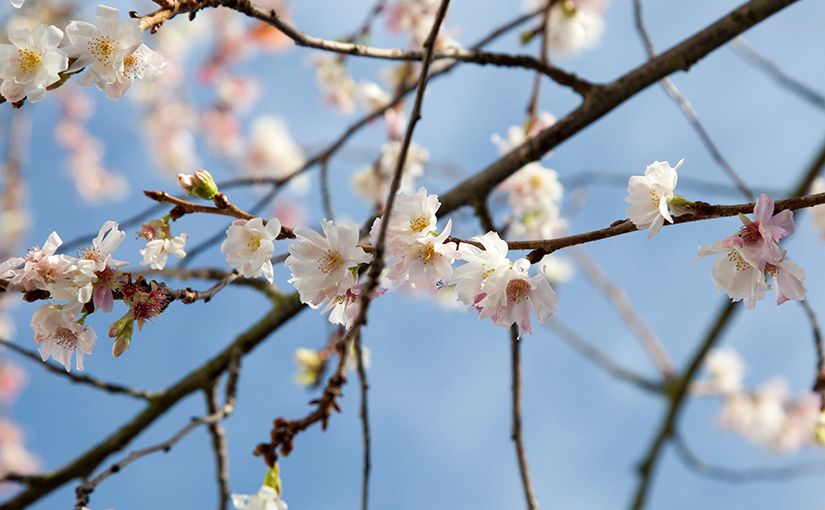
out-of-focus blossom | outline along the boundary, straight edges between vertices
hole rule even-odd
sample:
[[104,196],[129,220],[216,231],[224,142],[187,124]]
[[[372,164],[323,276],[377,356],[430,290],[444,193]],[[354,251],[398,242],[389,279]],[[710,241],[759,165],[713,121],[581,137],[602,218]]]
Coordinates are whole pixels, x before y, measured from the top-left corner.
[[[303,151],[291,136],[285,123],[279,118],[271,116],[262,116],[255,120],[250,138],[245,165],[246,170],[254,176],[277,178],[284,178],[298,170],[304,165],[305,159]],[[290,182],[291,190],[302,194],[308,191],[309,181],[307,175],[301,175],[293,178]]]
[[316,81],[324,96],[325,101],[339,111],[346,114],[354,112],[356,102],[357,85],[347,71],[341,59],[333,55],[324,54],[313,56],[310,60],[311,64],[316,67],[317,76]]
[[[381,156],[377,164],[365,167],[352,176],[352,182],[357,194],[371,203],[375,204],[382,203],[385,199],[397,164],[401,146],[401,141],[391,141],[383,145]],[[424,174],[424,166],[429,158],[429,151],[414,143],[410,143],[408,150],[399,190],[400,193],[410,193],[414,188],[416,180]]]

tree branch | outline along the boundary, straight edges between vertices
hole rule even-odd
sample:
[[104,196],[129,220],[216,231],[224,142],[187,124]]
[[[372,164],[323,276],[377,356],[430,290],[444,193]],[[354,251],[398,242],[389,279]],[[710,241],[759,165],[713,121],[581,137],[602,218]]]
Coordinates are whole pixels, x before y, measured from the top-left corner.
[[510,327],[511,361],[511,372],[512,380],[511,387],[512,423],[511,438],[514,442],[518,464],[521,481],[528,510],[538,510],[538,503],[532,483],[527,460],[527,456],[522,433],[521,387],[522,382],[521,369],[520,341],[518,330],[518,326],[514,324]]

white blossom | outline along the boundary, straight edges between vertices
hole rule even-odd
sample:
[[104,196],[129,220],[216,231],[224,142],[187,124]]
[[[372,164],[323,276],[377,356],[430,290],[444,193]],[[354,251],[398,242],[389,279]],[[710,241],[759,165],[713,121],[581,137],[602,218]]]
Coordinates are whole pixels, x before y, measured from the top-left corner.
[[281,230],[281,224],[277,218],[272,218],[264,225],[262,218],[257,217],[250,220],[235,220],[227,230],[227,239],[221,244],[221,252],[225,255],[228,265],[238,270],[241,276],[251,278],[263,275],[270,283],[274,282],[273,268],[271,258],[274,251],[274,243]]
[[452,223],[450,219],[443,231],[437,236],[430,234],[416,238],[406,245],[397,249],[393,254],[394,261],[391,265],[387,277],[396,286],[406,285],[435,294],[441,284],[447,281],[453,272],[452,264],[459,255],[455,242],[446,242],[451,230]]
[[189,234],[183,233],[173,238],[155,239],[148,241],[144,248],[141,248],[139,252],[143,258],[142,265],[149,265],[152,269],[159,270],[164,269],[170,254],[179,259],[183,259],[186,255],[185,246]]
[[237,510],[287,510],[287,505],[279,496],[275,489],[263,484],[256,495],[234,494],[231,495],[233,504]]
[[628,195],[625,200],[630,206],[626,213],[628,217],[638,229],[648,228],[648,238],[653,237],[661,228],[665,220],[673,224],[673,220],[669,208],[669,202],[673,197],[678,178],[677,171],[685,160],[681,160],[672,168],[669,163],[656,161],[647,166],[644,176],[630,176],[627,189]]
[[59,81],[59,74],[68,68],[68,58],[65,52],[57,48],[63,37],[63,32],[55,26],[47,25],[39,25],[33,30],[23,28],[9,31],[8,37],[11,44],[0,44],[0,95],[10,102],[15,102],[27,97],[30,102],[37,102],[44,99],[47,87]]
[[483,296],[473,305],[478,309],[480,317],[490,317],[495,324],[507,327],[517,324],[520,332],[532,333],[531,320],[531,312],[536,314],[537,321],[541,323],[557,310],[557,297],[546,277],[541,273],[530,277],[528,273],[530,265],[528,259],[518,259],[509,266],[497,271],[482,284]]
[[83,21],[71,21],[66,28],[66,34],[70,44],[64,49],[70,57],[76,59],[69,68],[70,73],[86,68],[85,72],[79,79],[80,85],[94,85],[103,90],[115,83],[124,72],[124,60],[136,50],[141,42],[143,34],[138,20],[130,19],[119,21],[118,10],[104,5],[99,5],[97,9],[97,25]]
[[547,27],[548,43],[548,54],[553,55],[572,55],[594,47],[599,41],[604,29],[604,15],[599,5],[594,2],[563,0],[551,9]]
[[491,231],[480,237],[475,237],[471,240],[482,244],[483,249],[468,243],[463,243],[459,246],[460,258],[466,262],[455,269],[452,279],[459,300],[471,306],[476,304],[482,296],[482,287],[487,280],[498,271],[507,268],[510,262],[507,258],[508,246],[506,242],[500,239],[498,233]]
[[[397,247],[404,248],[418,239],[427,236],[436,229],[437,218],[436,213],[441,204],[437,196],[428,194],[425,188],[421,187],[415,195],[400,193],[396,196],[387,228],[386,244],[392,251]],[[378,231],[382,220],[378,219],[372,228],[373,238]]]
[[335,222],[325,219],[321,223],[324,235],[306,227],[295,228],[296,239],[288,247],[289,255],[285,262],[286,266],[293,275],[289,281],[298,291],[302,302],[316,308],[328,300],[333,300],[339,296],[344,296],[357,282],[357,267],[371,261],[371,256],[358,246],[359,236],[359,227],[351,221]]
[[[292,174],[304,165],[305,157],[302,149],[291,136],[285,123],[280,118],[272,116],[262,116],[255,120],[252,127],[245,165],[246,171],[255,176],[283,178]],[[290,188],[297,193],[307,193],[310,181],[306,175],[300,175],[290,181]]]
[[155,79],[163,73],[167,65],[165,59],[158,53],[149,48],[146,44],[141,43],[134,51],[124,57],[121,65],[117,68],[116,78],[113,82],[106,84],[102,84],[102,88],[110,99],[117,99],[121,98],[136,79],[147,80]]
[[83,356],[91,354],[96,342],[96,335],[93,330],[81,324],[76,318],[80,305],[64,306],[49,304],[41,307],[32,315],[31,326],[35,333],[34,341],[39,345],[38,349],[44,362],[51,356],[65,367],[66,371],[70,371],[72,354],[76,354],[76,366],[77,370],[83,370],[84,366]]
[[723,394],[730,394],[741,390],[743,386],[743,380],[745,368],[744,362],[737,352],[731,348],[717,348],[710,351],[705,360],[705,366],[711,377],[710,384],[713,390]]

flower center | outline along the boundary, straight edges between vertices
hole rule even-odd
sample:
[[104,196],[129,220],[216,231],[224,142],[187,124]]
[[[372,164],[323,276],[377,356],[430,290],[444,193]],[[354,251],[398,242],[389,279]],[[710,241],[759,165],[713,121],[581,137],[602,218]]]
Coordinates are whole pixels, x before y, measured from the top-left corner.
[[480,275],[482,276],[482,280],[485,280],[496,271],[495,270],[494,268],[486,270]]
[[319,269],[325,274],[330,274],[339,270],[343,265],[344,261],[340,254],[336,251],[328,251],[325,255],[321,260],[319,265]]
[[734,250],[730,250],[728,254],[728,261],[734,265],[737,271],[743,271],[748,269],[749,265],[743,258],[740,253]]
[[250,251],[255,252],[261,247],[262,237],[258,234],[252,234],[249,239],[247,246]]
[[134,53],[129,55],[123,59],[123,74],[127,77],[134,78],[138,77],[143,68],[143,62]]
[[753,222],[742,227],[738,235],[747,243],[751,243],[759,241],[761,238],[761,234],[759,230],[759,222]]
[[779,267],[773,264],[767,263],[765,266],[764,272],[766,276],[771,277],[776,277],[776,276],[779,271]]
[[62,326],[55,331],[54,336],[55,343],[62,348],[70,350],[76,350],[78,343],[78,337],[73,331]]
[[435,250],[433,243],[428,243],[421,248],[419,252],[419,257],[422,263],[429,264],[433,262],[439,255]]
[[506,289],[506,292],[508,303],[520,303],[524,301],[529,297],[530,285],[528,281],[523,279],[515,279],[508,282]]
[[99,62],[103,64],[108,65],[112,63],[112,60],[117,48],[117,46],[114,40],[108,37],[101,35],[99,35],[89,40],[88,45],[88,49],[94,58]]
[[531,187],[536,188],[541,188],[543,184],[543,180],[541,176],[539,175],[534,175],[529,178],[528,182]]
[[658,209],[660,201],[660,196],[657,190],[651,188],[650,193],[650,204]]
[[426,229],[429,224],[428,220],[424,216],[420,216],[410,221],[410,229],[414,232],[421,232]]
[[19,61],[19,68],[22,73],[27,74],[36,71],[42,62],[42,56],[40,53],[26,49],[18,49]]

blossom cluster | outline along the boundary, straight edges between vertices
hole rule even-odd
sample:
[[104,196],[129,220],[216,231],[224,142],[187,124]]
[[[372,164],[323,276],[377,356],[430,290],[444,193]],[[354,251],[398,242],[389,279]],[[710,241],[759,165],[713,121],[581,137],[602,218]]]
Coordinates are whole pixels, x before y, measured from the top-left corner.
[[56,26],[42,24],[32,29],[24,28],[10,30],[8,34],[9,44],[0,44],[0,95],[8,101],[17,102],[27,98],[30,102],[38,102],[44,98],[47,90],[62,80],[65,76],[85,71],[78,80],[81,85],[90,86],[94,85],[112,99],[120,98],[136,79],[152,79],[161,74],[166,66],[163,57],[142,43],[142,31],[137,20],[131,19],[119,21],[117,9],[101,5],[97,8],[97,24],[76,20],[71,22],[62,30]]
[[[43,298],[40,292],[53,301],[42,306],[33,313],[31,321],[35,342],[44,362],[51,356],[70,372],[72,356],[76,357],[75,366],[80,371],[84,366],[84,356],[92,354],[97,341],[97,333],[85,322],[88,316],[97,311],[107,313],[112,311],[116,294],[129,309],[124,315],[111,324],[108,334],[114,341],[112,352],[117,357],[129,347],[135,324],[141,330],[146,321],[158,316],[170,302],[167,292],[153,283],[149,285],[141,280],[132,281],[131,276],[122,274],[121,268],[128,263],[115,259],[113,255],[127,236],[114,221],[106,221],[88,247],[82,250],[78,257],[57,253],[63,242],[57,232],[52,232],[42,247],[32,247],[25,256],[12,258],[0,263],[0,278],[7,280],[9,289],[32,294],[37,299]],[[186,233],[172,239],[168,226],[168,217],[145,225],[140,234],[149,241],[141,251],[145,264],[158,268],[164,267],[169,254],[183,258]]]
[[748,390],[744,385],[745,363],[733,348],[719,348],[711,351],[706,357],[705,367],[709,377],[694,384],[692,390],[695,394],[716,396],[724,400],[719,422],[723,427],[737,432],[757,443],[775,450],[787,452],[796,450],[815,441],[820,419],[821,396],[812,392],[807,392],[795,400],[789,398],[786,384],[780,379],[770,380],[755,391]]
[[[804,300],[807,291],[804,281],[804,271],[786,256],[786,251],[780,247],[779,242],[795,230],[793,211],[783,210],[774,215],[774,200],[765,194],[760,194],[754,206],[754,218],[750,219],[742,214],[738,215],[743,225],[738,232],[715,243],[699,247],[699,257],[716,255],[711,276],[716,289],[727,293],[733,302],[743,301],[747,308],[753,309],[771,287],[770,280],[775,279],[777,305],[790,300]],[[669,163],[656,161],[647,167],[644,176],[632,176],[628,182],[626,202],[630,204],[626,214],[638,229],[648,229],[648,238],[653,237],[662,227],[665,221],[673,223],[674,217],[691,211],[695,204],[674,192],[678,180],[677,171],[684,161],[680,161],[672,168]]]

